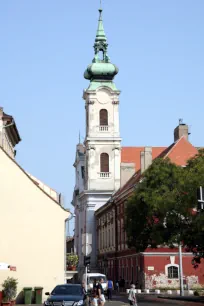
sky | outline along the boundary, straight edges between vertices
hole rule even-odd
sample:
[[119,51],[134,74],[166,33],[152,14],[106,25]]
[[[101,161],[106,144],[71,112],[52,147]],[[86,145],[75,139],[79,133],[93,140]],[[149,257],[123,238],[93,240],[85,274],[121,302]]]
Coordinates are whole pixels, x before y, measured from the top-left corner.
[[[0,104],[6,113],[14,116],[22,141],[17,147],[17,161],[23,168],[54,189],[63,194],[65,205],[73,211],[71,204],[74,183],[74,169],[75,151],[80,132],[82,141],[85,135],[85,104],[82,98],[83,90],[88,87],[89,82],[82,77],[87,66],[92,61],[94,53],[93,47],[98,21],[99,0],[6,0],[0,2],[0,37],[1,41],[0,54],[1,61],[0,70]],[[102,0],[104,26],[109,45],[108,53],[112,62],[119,67],[119,72],[115,79],[116,86],[121,90],[120,101],[120,127],[123,146],[169,146],[173,141],[173,130],[178,124],[179,117],[189,125],[191,130],[190,141],[196,146],[204,146],[203,130],[204,96],[204,20],[203,16],[204,0],[119,0]],[[73,218],[69,225],[73,229]]]

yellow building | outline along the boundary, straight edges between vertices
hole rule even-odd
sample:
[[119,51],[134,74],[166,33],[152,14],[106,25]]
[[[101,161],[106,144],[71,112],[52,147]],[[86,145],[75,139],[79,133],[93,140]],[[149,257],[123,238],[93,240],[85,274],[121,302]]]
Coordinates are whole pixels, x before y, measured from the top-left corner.
[[[59,199],[54,191],[47,186],[42,188],[43,184],[41,182],[25,172],[14,159],[15,153],[14,146],[20,141],[20,137],[14,121],[12,117],[4,114],[2,109],[0,109],[0,133],[1,137],[0,154],[0,249],[0,262],[8,264],[15,267],[17,271],[10,271],[10,269],[0,269],[0,285],[9,276],[17,278],[19,283],[18,288],[18,296],[23,287],[31,286],[29,287],[42,286],[44,289],[44,293],[51,290],[55,285],[65,282],[65,257],[66,247],[65,223],[70,213],[61,206]],[[9,118],[10,122],[4,120]]]

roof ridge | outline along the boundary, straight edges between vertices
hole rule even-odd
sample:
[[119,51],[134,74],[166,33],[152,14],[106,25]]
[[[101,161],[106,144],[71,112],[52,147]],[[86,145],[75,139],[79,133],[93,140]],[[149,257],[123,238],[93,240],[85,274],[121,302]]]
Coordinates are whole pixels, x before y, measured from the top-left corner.
[[7,152],[0,146],[0,148],[7,157],[22,171],[29,179],[34,185],[48,197],[54,202],[62,209],[67,212],[71,212],[70,211],[66,209],[62,206],[54,199],[48,194],[39,186],[35,183],[35,182],[23,168],[17,163],[15,159],[11,158]]
[[188,143],[192,145],[186,138],[184,135],[183,136],[179,138],[176,142],[174,142],[172,147],[167,153],[164,157],[164,158],[168,157],[171,152],[172,154],[172,152],[181,140],[183,139],[188,142]]

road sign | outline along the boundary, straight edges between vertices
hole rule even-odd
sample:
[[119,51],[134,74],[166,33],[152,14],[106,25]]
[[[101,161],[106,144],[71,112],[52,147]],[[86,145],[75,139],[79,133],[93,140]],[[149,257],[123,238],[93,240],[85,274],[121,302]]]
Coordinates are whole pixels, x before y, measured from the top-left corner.
[[91,257],[89,256],[84,256],[84,266],[86,266],[90,264],[90,261]]
[[92,249],[91,245],[87,244],[85,245],[83,245],[82,248],[82,253],[85,255],[90,255],[92,251]]

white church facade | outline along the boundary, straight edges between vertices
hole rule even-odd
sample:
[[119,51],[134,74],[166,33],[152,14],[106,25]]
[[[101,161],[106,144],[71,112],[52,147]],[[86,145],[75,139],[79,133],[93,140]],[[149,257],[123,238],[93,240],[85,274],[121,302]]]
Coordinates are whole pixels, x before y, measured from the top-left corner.
[[100,8],[98,27],[94,47],[95,55],[91,65],[89,65],[83,76],[90,81],[89,87],[83,92],[83,99],[85,100],[86,122],[86,135],[84,144],[78,144],[74,166],[76,170],[76,180],[73,199],[73,204],[75,208],[75,247],[76,251],[79,256],[79,272],[84,270],[84,247],[83,234],[89,234],[91,247],[91,269],[96,270],[96,228],[94,214],[97,209],[104,205],[114,192],[119,189],[120,185],[121,142],[119,124],[119,98],[120,92],[116,87],[113,81],[114,77],[118,72],[118,68],[110,62],[107,52],[108,45],[103,26],[102,15],[102,11]]
[[[95,40],[94,49],[95,54],[92,63],[87,68],[84,74],[85,79],[90,81],[88,88],[83,93],[83,98],[85,102],[86,122],[86,134],[84,144],[79,143],[76,148],[76,156],[74,165],[75,169],[75,185],[72,203],[75,209],[75,231],[74,235],[75,249],[79,257],[78,271],[79,275],[84,272],[84,254],[88,254],[91,258],[90,268],[92,272],[98,271],[97,264],[97,240],[95,216],[95,211],[104,205],[110,198],[135,172],[135,163],[131,163],[125,156],[125,148],[123,148],[124,156],[124,161],[121,162],[121,143],[119,119],[119,100],[120,92],[113,81],[115,76],[118,72],[118,68],[111,62],[107,53],[108,49],[107,39],[104,30],[102,18],[102,9],[99,9],[99,16],[98,27]],[[84,241],[84,235],[88,236],[88,240]],[[85,247],[86,242],[90,245]]]

